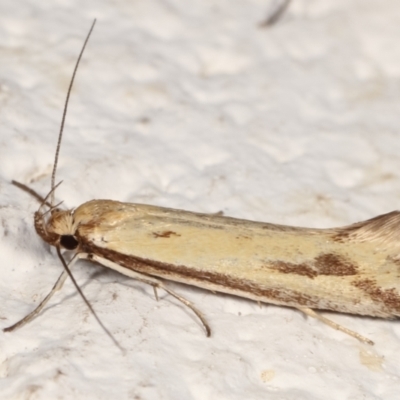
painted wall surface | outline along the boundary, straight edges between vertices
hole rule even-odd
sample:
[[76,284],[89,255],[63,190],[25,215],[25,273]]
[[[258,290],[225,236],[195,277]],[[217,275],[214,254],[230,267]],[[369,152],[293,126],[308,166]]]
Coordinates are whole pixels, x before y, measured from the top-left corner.
[[[221,211],[230,216],[299,226],[328,227],[344,225],[397,209],[400,203],[400,5],[397,1],[335,0],[318,1],[294,0],[276,26],[260,28],[272,2],[260,0],[131,1],[125,0],[52,1],[22,0],[0,4],[0,327],[6,327],[30,312],[49,291],[62,268],[52,248],[42,242],[33,229],[33,213],[38,207],[36,200],[9,183],[14,179],[29,185],[45,196],[49,189],[52,164],[63,104],[73,66],[93,17],[99,19],[81,64],[71,99],[57,176],[63,182],[55,194],[65,207],[74,207],[93,198],[114,199],[211,213]],[[372,348],[292,309],[271,306],[171,283],[171,287],[201,308],[214,332],[208,339],[192,313],[163,292],[156,302],[152,288],[95,265],[80,261],[73,269],[74,275],[103,322],[127,350],[123,355],[101,330],[69,280],[35,321],[14,333],[0,333],[0,399],[68,399],[225,400],[262,399],[276,400],[373,399],[396,400],[400,389],[400,322],[332,314],[328,317],[376,341]]]

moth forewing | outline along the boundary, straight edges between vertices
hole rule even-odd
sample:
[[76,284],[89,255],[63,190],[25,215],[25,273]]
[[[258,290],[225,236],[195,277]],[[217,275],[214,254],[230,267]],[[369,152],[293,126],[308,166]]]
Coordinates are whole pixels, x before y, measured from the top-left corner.
[[94,200],[77,208],[74,214],[76,230],[75,234],[84,252],[95,254],[118,263],[125,268],[150,275],[269,303],[294,307],[307,307],[355,314],[389,318],[400,316],[399,276],[399,244],[386,229],[399,229],[400,213],[394,212],[365,222],[336,229],[317,229],[297,228],[139,204],[130,204],[107,200]]

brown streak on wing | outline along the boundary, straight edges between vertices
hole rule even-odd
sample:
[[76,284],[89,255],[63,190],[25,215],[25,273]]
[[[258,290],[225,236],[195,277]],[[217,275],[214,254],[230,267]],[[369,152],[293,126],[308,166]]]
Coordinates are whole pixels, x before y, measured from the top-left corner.
[[352,284],[363,291],[375,302],[382,304],[382,303],[394,314],[399,315],[400,311],[400,296],[394,288],[388,289],[383,289],[378,286],[377,282],[372,279],[357,279]]
[[318,271],[319,275],[348,276],[355,275],[357,274],[357,266],[353,263],[347,258],[341,255],[337,254],[329,253],[319,255],[315,259],[315,267]]
[[314,260],[313,260],[308,263],[305,262],[301,263],[294,263],[279,261],[268,262],[266,266],[281,273],[290,274],[294,274],[302,276],[306,276],[312,279],[320,275],[343,276],[357,275],[357,266],[344,256],[338,254],[328,253],[318,255]]
[[217,290],[223,293],[227,293],[239,295],[254,300],[260,300],[277,304],[295,307],[298,306],[304,306],[314,308],[318,306],[318,299],[300,292],[278,288],[263,288],[250,281],[243,279],[232,278],[225,274],[206,271],[201,271],[179,265],[164,263],[138,257],[125,255],[112,250],[96,246],[80,237],[81,246],[80,251],[90,254],[95,254],[118,264],[128,269],[150,276],[156,276],[167,279],[178,281],[177,276],[184,277],[190,279],[193,286],[207,289],[203,283],[208,282]]
[[294,274],[302,276],[306,276],[310,278],[314,278],[318,275],[316,271],[309,265],[305,263],[299,263],[299,264],[281,261],[272,261],[274,262],[268,263],[267,267],[277,271],[281,273],[290,274]]
[[162,232],[154,232],[152,233],[155,238],[168,238],[172,236],[180,236],[182,235],[175,233],[177,232],[169,231],[164,231]]

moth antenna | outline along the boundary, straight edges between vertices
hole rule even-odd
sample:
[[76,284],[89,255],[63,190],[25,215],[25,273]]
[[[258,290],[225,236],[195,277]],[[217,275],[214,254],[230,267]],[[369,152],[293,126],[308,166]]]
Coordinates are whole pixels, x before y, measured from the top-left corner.
[[[82,57],[96,22],[95,18],[86,37],[76,62],[67,92],[59,133],[55,155],[51,180],[51,190],[42,203],[41,208],[45,204],[48,196],[51,195],[50,205],[51,203],[50,211],[57,207],[53,206],[54,202],[54,192],[61,182],[55,186],[55,179],[63,133],[69,102],[69,100],[76,74]],[[123,352],[125,351],[116,339],[100,320],[95,311],[81,290],[62,255],[59,246],[56,246],[57,254],[65,270],[79,294],[104,332],[105,332],[119,349]]]
[[[57,204],[53,206],[50,202],[47,201],[49,197],[62,182],[61,180],[45,197],[44,197],[37,193],[36,191],[24,184],[14,180],[10,181],[13,185],[26,192],[38,200],[40,203],[39,212],[45,205],[50,208],[49,209],[48,211],[52,211],[53,209],[58,207],[64,201],[62,201]],[[47,211],[43,214],[44,216],[47,212]]]
[[55,155],[51,180],[51,199],[50,203],[54,205],[54,189],[56,172],[57,168],[60,149],[62,138],[65,122],[69,101],[70,96],[72,88],[76,74],[80,61],[96,22],[95,18],[87,35],[76,62],[70,82],[64,106],[62,118],[61,122],[56,150]]
[[17,181],[13,180],[11,182],[13,185],[26,192],[37,199],[41,204],[41,206],[44,205],[46,205],[51,208],[52,207],[50,203],[47,200],[48,196],[47,194],[46,198],[43,197],[34,190],[30,188],[26,185]]
[[52,207],[49,211],[50,212],[51,212],[56,209],[60,207],[59,206],[64,202],[63,200],[53,206]]
[[85,296],[76,281],[68,266],[61,253],[59,245],[56,247],[57,254],[65,270],[72,281],[74,286],[85,303],[100,326],[103,330],[120,350],[125,354],[125,350],[119,343],[112,334],[105,326],[101,321],[97,314],[90,303]]
[[59,207],[63,202],[64,201],[60,201],[60,202],[53,206],[52,206],[47,210],[41,214],[41,217],[44,218],[47,214],[51,213],[51,212]]
[[[48,206],[50,211],[55,208],[60,204],[62,203],[62,201],[58,204],[54,206],[53,205],[54,200],[50,203],[47,201],[50,196],[54,193],[57,188],[61,185],[62,181],[61,180],[58,184],[53,187],[43,200],[39,208],[39,212],[41,212],[42,208],[46,205]],[[46,212],[47,214],[47,211]]]

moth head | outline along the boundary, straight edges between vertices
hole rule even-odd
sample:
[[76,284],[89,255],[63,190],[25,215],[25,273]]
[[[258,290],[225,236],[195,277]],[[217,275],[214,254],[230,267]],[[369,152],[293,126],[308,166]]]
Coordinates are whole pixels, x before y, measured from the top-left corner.
[[39,210],[34,214],[34,222],[36,231],[43,240],[51,245],[69,250],[74,250],[78,248],[79,244],[75,234],[77,228],[74,222],[74,210],[70,210],[64,211],[56,208],[48,212],[44,213]]

